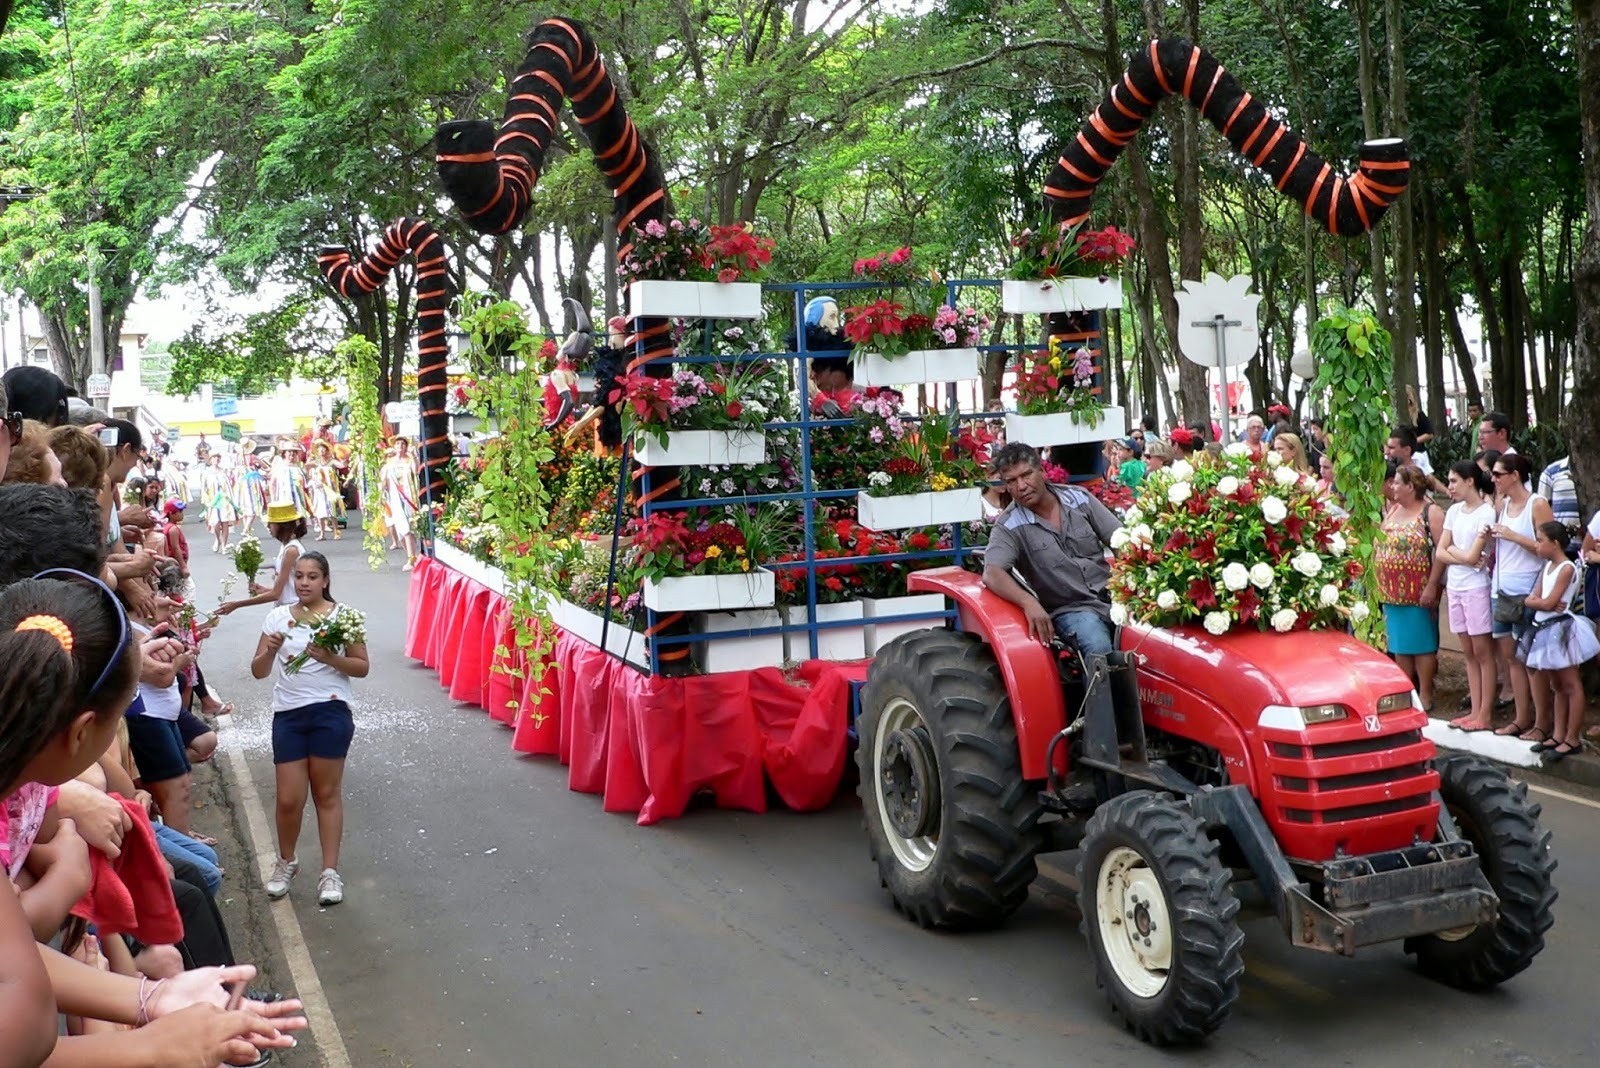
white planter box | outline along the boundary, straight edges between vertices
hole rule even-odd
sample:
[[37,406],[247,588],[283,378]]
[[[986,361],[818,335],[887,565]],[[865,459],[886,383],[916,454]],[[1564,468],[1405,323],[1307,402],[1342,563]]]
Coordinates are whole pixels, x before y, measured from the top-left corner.
[[670,432],[666,444],[646,435],[636,435],[634,441],[635,456],[639,463],[651,467],[701,465],[741,465],[763,463],[766,458],[766,440],[764,431],[728,431],[680,430]]
[[854,374],[856,384],[864,387],[949,382],[976,379],[981,375],[981,355],[976,347],[926,350],[914,350],[892,360],[875,353],[855,354],[853,358],[855,367]]
[[[765,667],[781,667],[786,657],[785,636],[779,632],[767,635],[722,639],[704,643],[703,670],[710,674],[753,670]],[[721,634],[782,626],[783,620],[776,609],[760,609],[737,612],[709,613],[705,616],[704,631],[708,634]]]
[[1007,442],[1021,442],[1038,447],[1098,442],[1127,436],[1126,410],[1119,406],[1109,406],[1102,410],[1100,421],[1092,427],[1085,423],[1075,422],[1071,413],[1056,413],[1045,415],[1025,416],[1009,412],[1004,418]]
[[1119,277],[1096,278],[1062,278],[1046,280],[1003,280],[1002,285],[1002,307],[1004,312],[1047,314],[1122,308],[1124,291]]
[[774,574],[768,570],[756,568],[747,573],[718,575],[694,575],[665,578],[658,583],[647,578],[644,584],[643,597],[646,607],[658,611],[731,611],[772,606],[775,599]]
[[761,316],[761,288],[759,283],[749,282],[724,283],[687,281],[644,280],[631,283],[628,289],[629,311],[632,316],[682,318],[755,319]]
[[946,491],[875,497],[864,491],[858,492],[858,521],[865,528],[880,531],[976,521],[982,517],[981,489],[973,487]]
[[[649,658],[644,637],[623,624],[611,622],[608,628],[604,618],[580,606],[564,600],[554,600],[551,606],[552,621],[560,628],[592,645],[622,657],[631,664],[649,671]],[[602,647],[602,632],[606,639]]]
[[[865,659],[867,655],[865,625],[852,627],[836,627],[817,631],[819,660],[850,661]],[[864,608],[860,600],[816,605],[816,622],[822,623],[864,619]],[[788,635],[790,660],[801,661],[811,659],[808,632],[793,632]],[[785,624],[791,626],[806,625],[809,621],[806,605],[787,606],[783,612]]]
[[442,538],[435,538],[434,553],[437,560],[452,570],[478,582],[500,596],[505,596],[507,587],[504,571],[479,560]]
[[944,594],[930,593],[886,598],[861,598],[867,622],[865,630],[867,654],[873,656],[887,644],[901,635],[919,630],[942,627],[944,620],[939,618],[873,624],[872,619],[915,613],[942,612],[947,609]]

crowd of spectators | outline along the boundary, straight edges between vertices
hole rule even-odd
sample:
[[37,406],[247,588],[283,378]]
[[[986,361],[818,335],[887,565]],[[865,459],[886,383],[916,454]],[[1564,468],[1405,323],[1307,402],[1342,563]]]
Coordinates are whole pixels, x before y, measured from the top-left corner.
[[191,824],[190,765],[209,758],[217,740],[206,717],[226,707],[206,686],[197,661],[204,630],[184,608],[188,553],[180,506],[173,507],[158,465],[162,459],[134,424],[74,404],[61,381],[40,368],[18,368],[0,378],[0,671],[0,791],[8,818],[0,856],[9,878],[0,907],[0,1067],[51,1065],[115,1066],[264,1064],[306,1024],[297,1001],[247,987],[257,970],[235,960],[216,897],[226,877],[210,841]]

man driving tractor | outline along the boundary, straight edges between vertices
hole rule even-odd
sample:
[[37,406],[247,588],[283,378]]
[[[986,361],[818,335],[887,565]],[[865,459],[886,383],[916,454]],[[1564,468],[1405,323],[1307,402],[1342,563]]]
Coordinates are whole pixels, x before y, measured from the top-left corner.
[[[1013,500],[995,521],[986,552],[983,581],[990,590],[1023,609],[1033,637],[1047,645],[1055,635],[1074,643],[1083,655],[1108,654],[1114,650],[1108,602],[1104,595],[1111,573],[1104,551],[1121,522],[1108,508],[1090,494],[1070,486],[1051,485],[1045,479],[1037,449],[1017,441],[1000,448],[990,466]],[[1011,575],[1016,568],[1033,592]]]

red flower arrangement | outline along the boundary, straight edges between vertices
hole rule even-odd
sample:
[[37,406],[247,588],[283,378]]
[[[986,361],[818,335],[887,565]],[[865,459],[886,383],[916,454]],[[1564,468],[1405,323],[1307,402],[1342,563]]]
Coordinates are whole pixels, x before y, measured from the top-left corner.
[[[1009,272],[1011,277],[1023,280],[1106,274],[1108,268],[1119,263],[1137,247],[1131,236],[1111,226],[1099,231],[1079,231],[1047,217],[1012,238],[1011,244],[1017,254]],[[1086,272],[1085,267],[1094,268]]]

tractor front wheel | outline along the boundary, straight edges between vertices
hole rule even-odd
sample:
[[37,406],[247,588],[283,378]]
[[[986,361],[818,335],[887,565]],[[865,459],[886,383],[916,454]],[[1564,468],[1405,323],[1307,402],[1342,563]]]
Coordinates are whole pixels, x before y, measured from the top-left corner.
[[1131,1031],[1142,1040],[1158,1045],[1196,1042],[1215,1031],[1227,1017],[1239,994],[1243,937],[1236,920],[1239,904],[1230,887],[1230,872],[1220,863],[1218,843],[1208,838],[1203,823],[1169,795],[1137,790],[1114,798],[1102,805],[1087,824],[1078,874],[1082,928],[1094,954],[1098,982]]
[[1500,901],[1495,922],[1406,940],[1405,950],[1417,953],[1418,967],[1428,976],[1453,986],[1481,990],[1498,984],[1525,970],[1544,946],[1544,932],[1553,925],[1552,906],[1557,896],[1550,877],[1557,864],[1549,849],[1551,836],[1538,822],[1541,806],[1527,799],[1527,784],[1511,781],[1499,768],[1472,756],[1450,754],[1434,761],[1441,778],[1440,796],[1461,834],[1477,850],[1485,875]]
[[857,757],[864,822],[873,859],[897,909],[925,927],[972,928],[994,926],[1023,904],[1037,871],[1035,856],[1040,847],[1038,785],[1024,782],[1011,702],[991,650],[975,635],[945,630],[920,630],[897,639],[877,654],[862,693]]

